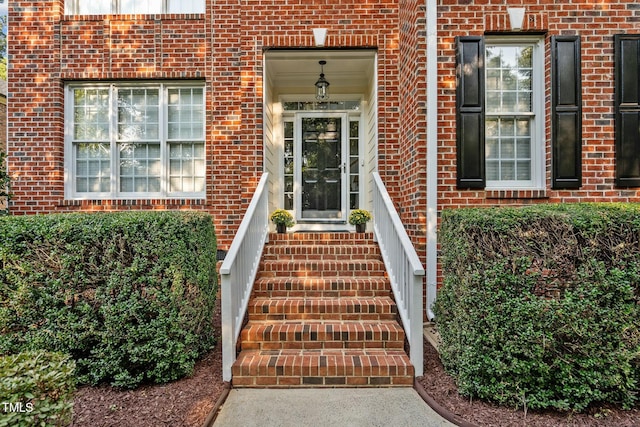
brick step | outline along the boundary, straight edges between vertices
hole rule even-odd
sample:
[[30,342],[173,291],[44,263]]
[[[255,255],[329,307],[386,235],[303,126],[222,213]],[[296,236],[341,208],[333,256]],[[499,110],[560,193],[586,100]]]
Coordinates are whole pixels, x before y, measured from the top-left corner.
[[254,298],[249,302],[248,311],[250,321],[299,320],[385,320],[395,320],[397,308],[393,300],[389,297],[355,298]]
[[290,260],[292,259],[303,260],[381,260],[380,248],[376,245],[350,245],[346,244],[326,246],[301,244],[292,246],[284,245],[266,245],[263,254],[263,260],[271,261],[278,260]]
[[353,277],[359,277],[382,276],[386,274],[386,270],[384,264],[381,260],[362,260],[358,261],[346,260],[342,261],[304,260],[290,260],[268,261],[260,261],[258,278],[267,277],[334,277],[338,276]]
[[234,387],[332,387],[345,386],[349,387],[362,386],[412,386],[414,370],[407,355],[401,350],[370,349],[354,350],[264,350],[242,351],[232,368]]
[[389,281],[379,250],[372,233],[361,234],[339,232],[335,233],[301,233],[271,234],[269,243],[264,251],[248,308],[248,322],[240,335],[241,351],[233,367],[233,387],[310,387],[409,386],[413,384],[414,369],[404,351],[405,333],[397,321],[397,308],[391,296]]
[[256,280],[253,290],[255,297],[364,297],[387,296],[391,295],[389,280],[384,277],[315,278],[295,277],[264,277]]
[[282,234],[274,233],[269,233],[269,241],[268,245],[317,245],[321,246],[340,245],[366,245],[375,244],[372,233],[326,232],[298,232],[294,233],[286,233]]
[[351,321],[340,322],[332,321],[303,321],[299,322],[272,322],[258,323],[250,322],[243,330],[241,336],[243,350],[310,349],[359,349],[370,348],[403,350],[405,334],[403,329],[394,321],[357,322]]

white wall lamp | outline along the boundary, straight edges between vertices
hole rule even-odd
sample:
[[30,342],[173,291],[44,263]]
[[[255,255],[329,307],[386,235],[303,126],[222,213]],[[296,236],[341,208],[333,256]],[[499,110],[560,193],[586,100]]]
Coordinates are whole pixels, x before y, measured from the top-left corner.
[[509,15],[510,25],[512,30],[517,31],[521,30],[523,24],[525,12],[525,7],[507,7],[507,11]]
[[323,47],[325,44],[327,33],[327,29],[325,28],[314,28],[313,30],[315,45],[317,47]]

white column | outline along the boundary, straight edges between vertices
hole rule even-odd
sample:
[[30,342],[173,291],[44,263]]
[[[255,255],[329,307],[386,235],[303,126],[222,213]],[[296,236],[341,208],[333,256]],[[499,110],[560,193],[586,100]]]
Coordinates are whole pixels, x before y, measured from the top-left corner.
[[434,316],[432,309],[432,305],[436,298],[437,284],[437,240],[438,184],[437,151],[438,147],[437,118],[438,99],[437,82],[437,59],[438,55],[437,46],[437,0],[426,0],[427,64],[427,175],[427,261],[426,265],[427,291],[426,311],[428,319],[432,320]]

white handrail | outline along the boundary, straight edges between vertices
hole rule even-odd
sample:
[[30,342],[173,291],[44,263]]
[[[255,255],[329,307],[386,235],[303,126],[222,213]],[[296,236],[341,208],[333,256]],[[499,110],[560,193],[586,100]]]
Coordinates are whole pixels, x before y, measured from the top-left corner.
[[389,195],[378,173],[373,172],[373,223],[375,236],[381,251],[390,280],[395,300],[410,346],[410,358],[414,368],[416,377],[423,376],[423,278],[425,271],[411,242]]
[[221,281],[221,313],[223,372],[223,381],[231,381],[232,375],[232,366],[236,359],[236,344],[241,331],[250,296],[258,269],[264,246],[268,239],[268,192],[267,187],[268,173],[263,173],[249,206],[220,269]]

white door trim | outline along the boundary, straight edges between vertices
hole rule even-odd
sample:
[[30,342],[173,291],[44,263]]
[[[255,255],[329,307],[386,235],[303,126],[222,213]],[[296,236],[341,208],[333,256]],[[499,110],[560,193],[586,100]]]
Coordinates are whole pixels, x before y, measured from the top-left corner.
[[[294,131],[294,151],[295,155],[294,166],[294,209],[296,217],[296,222],[301,225],[305,223],[326,224],[346,224],[347,220],[348,194],[348,175],[347,171],[348,153],[349,117],[348,113],[344,112],[295,112]],[[303,160],[302,155],[303,141],[302,134],[303,136],[302,121],[306,118],[341,118],[340,141],[341,152],[340,167],[340,193],[340,210],[337,218],[303,218],[303,193],[302,170]]]

